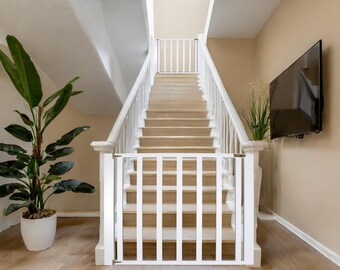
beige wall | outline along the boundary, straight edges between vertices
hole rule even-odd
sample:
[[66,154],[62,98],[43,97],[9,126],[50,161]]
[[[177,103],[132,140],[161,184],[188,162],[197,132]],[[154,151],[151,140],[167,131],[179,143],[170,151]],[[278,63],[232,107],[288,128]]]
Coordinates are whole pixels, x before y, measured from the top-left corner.
[[[97,152],[94,152],[90,146],[91,141],[96,140],[106,140],[114,121],[112,117],[95,116],[83,115],[74,110],[70,103],[63,113],[52,123],[47,131],[45,139],[45,144],[52,142],[59,138],[65,133],[78,126],[85,125],[91,125],[90,129],[77,137],[71,144],[77,150],[70,156],[64,158],[76,162],[77,166],[65,177],[70,178],[74,178],[88,182],[95,186],[97,190],[95,194],[84,194],[66,193],[55,196],[50,202],[49,207],[62,211],[86,211],[99,210],[99,156]],[[13,86],[7,75],[0,65],[0,85],[1,89],[0,108],[0,142],[19,144],[25,147],[25,144],[14,138],[3,129],[3,128],[12,123],[16,123],[21,124],[20,120],[17,115],[13,110],[17,109],[23,112],[27,112],[27,107],[21,97]],[[57,88],[42,71],[39,71],[42,81],[44,89],[44,99]],[[7,206],[9,202],[5,197],[0,200],[0,212],[2,213],[3,208]],[[0,160],[8,160],[8,156],[4,153],[0,153]],[[1,213],[0,222],[3,223],[12,217],[3,217]],[[9,179],[0,178],[0,185]],[[4,46],[0,45],[2,50],[6,50]],[[12,216],[17,215],[14,212]]]
[[197,38],[197,35],[203,33],[206,21],[209,3],[210,0],[154,0],[154,5],[155,35],[156,38]]
[[339,123],[340,107],[340,37],[338,28],[340,24],[340,1],[336,0],[323,1],[313,0],[282,0],[281,3],[254,40],[208,40],[208,46],[220,74],[238,111],[242,109],[242,104],[247,104],[249,91],[246,86],[249,75],[253,75],[269,83],[318,40],[323,39],[323,67],[325,104],[323,133],[319,134],[310,134],[302,140],[291,138],[283,138],[275,140],[271,143],[270,151],[261,154],[261,163],[264,170],[261,203],[265,205],[297,227],[336,253],[340,255],[340,173],[340,127]]
[[340,18],[339,14],[340,6],[340,1],[336,0],[321,1],[315,0],[282,0],[278,8],[257,37],[257,52],[258,66],[263,79],[270,82],[319,39],[323,39],[323,64],[325,105],[324,120],[324,129],[321,135],[307,135],[303,140],[284,138],[273,141],[271,147],[271,159],[272,201],[271,208],[280,215],[315,239],[340,255],[340,174],[339,170],[340,154],[340,128],[339,124],[340,106],[340,79],[339,75],[340,65],[340,37],[339,32]]

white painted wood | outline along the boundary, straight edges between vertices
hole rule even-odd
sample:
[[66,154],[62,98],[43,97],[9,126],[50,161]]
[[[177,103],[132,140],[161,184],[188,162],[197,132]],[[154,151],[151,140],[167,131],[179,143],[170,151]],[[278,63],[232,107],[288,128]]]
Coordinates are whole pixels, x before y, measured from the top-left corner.
[[165,72],[166,74],[167,70],[167,40],[164,40],[163,43],[163,72]]
[[254,154],[248,154],[245,158],[244,169],[244,260],[246,264],[251,265],[254,263],[254,252],[255,240],[254,242],[255,234],[255,227],[254,220],[255,216],[254,211],[254,204],[255,200],[254,195]]
[[179,41],[177,38],[176,43],[176,73],[180,72],[179,71]]
[[236,173],[235,186],[236,190],[235,199],[235,228],[236,232],[235,251],[235,258],[237,261],[241,261],[243,256],[242,251],[242,234],[243,236],[242,227],[242,181],[243,177],[242,172],[242,160],[241,158],[237,158],[235,163],[236,169],[235,168]]
[[182,162],[183,158],[181,157],[177,157],[177,181],[176,204],[177,208],[176,221],[176,260],[178,261],[182,261],[182,210],[183,182],[183,164]]
[[163,208],[162,189],[163,185],[162,181],[163,171],[163,162],[162,157],[157,157],[157,192],[156,205],[157,211],[156,216],[157,220],[156,222],[157,230],[156,257],[157,261],[162,261],[163,257],[163,239],[162,234],[163,226],[162,222],[163,214]]
[[[115,265],[120,266],[120,265],[143,266],[149,266],[153,267],[162,266],[169,266],[164,269],[170,270],[175,266],[186,266],[190,267],[187,269],[195,269],[195,266],[231,266],[244,265],[244,262],[239,262],[232,260],[228,261],[226,260],[219,262],[214,261],[216,260],[208,261],[210,260],[206,260],[199,262],[197,262],[192,260],[184,261],[180,261],[166,260],[161,262],[155,261],[148,261],[146,260],[140,263],[136,261],[132,261],[126,260],[126,261],[115,263]],[[153,269],[155,268],[150,268]],[[183,268],[178,268],[181,269]]]
[[117,168],[116,166],[117,176],[117,184],[116,182],[117,188],[117,230],[116,228],[117,234],[117,260],[119,261],[123,261],[123,180],[123,158],[121,157],[117,157],[116,160]]
[[195,65],[194,72],[197,73],[198,71],[198,42],[197,44],[198,40],[196,39],[195,38],[194,43],[195,55],[195,60],[194,58],[195,62],[195,63],[194,67]]
[[159,40],[157,40],[157,72],[161,72],[160,67],[160,54],[161,56],[160,49],[161,51],[160,46],[161,41]]
[[197,178],[197,182],[196,187],[197,185],[196,198],[197,209],[196,212],[196,261],[202,261],[202,227],[203,223],[202,221],[203,217],[202,213],[203,203],[203,194],[202,189],[203,185],[202,176],[203,170],[202,161],[202,157],[197,157],[196,168]]
[[137,157],[137,209],[137,220],[136,224],[137,236],[137,261],[143,261],[143,157]]
[[185,54],[186,46],[186,40],[184,40],[186,39],[182,40],[182,59],[183,57],[182,61],[183,61],[182,63],[183,67],[182,72],[185,73],[186,71],[185,66],[186,68],[186,52]]
[[222,160],[219,156],[216,159],[216,261],[221,261],[222,259],[222,202]]
[[192,57],[192,40],[188,40],[189,50],[188,55],[189,53],[188,66],[188,72],[191,73]]
[[169,40],[170,44],[170,70],[169,70],[171,74],[173,71],[173,40]]
[[[114,252],[113,245],[114,235],[113,231],[114,217],[114,200],[113,175],[114,167],[112,158],[110,154],[104,152],[100,152],[100,218],[100,231],[99,242],[96,248],[96,265],[112,265],[113,256]],[[107,209],[106,204],[109,204]]]

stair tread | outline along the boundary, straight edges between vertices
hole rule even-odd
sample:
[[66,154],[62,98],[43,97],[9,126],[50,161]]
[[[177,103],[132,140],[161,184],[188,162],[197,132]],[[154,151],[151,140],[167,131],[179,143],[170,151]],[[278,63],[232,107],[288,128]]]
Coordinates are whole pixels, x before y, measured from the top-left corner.
[[[182,230],[182,236],[183,242],[196,242],[196,228],[187,228],[183,227]],[[208,228],[204,227],[202,230],[202,241],[207,242],[215,242],[216,234],[216,228]],[[156,228],[152,227],[143,227],[143,242],[152,241],[156,241]],[[136,241],[136,234],[137,232],[136,227],[124,227],[123,230],[124,238],[124,242]],[[231,227],[223,227],[222,230],[222,238],[223,242],[235,242],[235,233]],[[163,228],[162,233],[163,231],[163,240],[168,242],[172,241],[176,241],[177,235],[176,237],[176,232],[177,232],[176,228]]]
[[142,127],[142,129],[175,129],[173,128],[180,129],[212,129],[212,127],[191,127],[193,126],[184,127],[178,126],[180,127],[174,126],[165,126],[167,127],[162,126],[158,127],[154,126],[150,127]]
[[211,136],[194,136],[190,135],[186,136],[165,136],[167,135],[163,136],[164,135],[160,136],[141,136],[138,138],[153,139],[161,138],[168,139],[196,139],[194,138],[201,139],[213,139],[213,137]]
[[[175,213],[177,212],[177,208],[176,204],[162,204],[162,211],[164,214]],[[151,214],[156,213],[157,209],[156,204],[143,204],[143,213],[146,214]],[[216,205],[214,204],[204,204],[203,203],[202,208],[203,213],[207,214],[208,213],[212,214],[215,213],[216,209]],[[196,213],[196,204],[183,204],[182,209],[183,213]],[[132,203],[127,203],[124,207],[124,213],[135,213],[137,205]],[[232,209],[229,208],[227,204],[222,204],[222,209],[223,213],[232,213]]]
[[145,111],[150,112],[185,112],[183,113],[190,112],[197,112],[202,113],[202,112],[206,113],[208,111],[206,110],[179,110],[163,109],[159,109],[157,110],[153,109],[149,109]]
[[158,120],[156,121],[163,120],[177,120],[184,121],[182,120],[194,121],[209,120],[208,118],[178,118],[180,117],[174,118],[167,118],[161,117],[163,118],[147,118],[144,120]]
[[[157,190],[157,186],[155,185],[143,185],[143,190],[146,191],[155,191]],[[182,186],[183,191],[190,192],[196,192],[197,187],[195,186]],[[177,191],[177,186],[167,186],[163,185],[162,188],[163,192],[170,191]],[[216,187],[214,186],[203,186],[202,189],[203,192],[214,192],[216,191]],[[126,191],[136,192],[138,186],[132,185],[125,188]],[[222,190],[227,190],[227,188],[226,187],[222,187]]]

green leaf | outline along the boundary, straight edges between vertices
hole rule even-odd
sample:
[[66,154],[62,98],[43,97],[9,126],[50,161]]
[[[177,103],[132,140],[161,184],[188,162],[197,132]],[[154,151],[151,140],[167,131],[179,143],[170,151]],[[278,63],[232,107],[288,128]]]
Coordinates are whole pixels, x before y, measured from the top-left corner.
[[[61,89],[59,90],[54,93],[49,97],[47,98],[43,104],[43,107],[46,107],[47,106],[56,98],[62,93],[63,89]],[[79,77],[77,77],[73,78],[70,82],[66,83],[68,84],[66,85],[71,84],[75,81],[79,79]],[[70,95],[76,95],[82,93],[82,91],[75,91]]]
[[7,39],[8,46],[16,69],[19,76],[20,83],[16,83],[15,85],[21,85],[17,89],[22,96],[27,101],[31,108],[37,107],[42,98],[42,90],[40,78],[38,73],[30,57],[24,49],[20,42],[13,36],[8,35],[6,39]]
[[26,165],[23,161],[19,160],[8,160],[10,161],[2,162],[0,163],[0,167],[1,166],[9,168],[21,170],[25,168],[26,166]]
[[19,183],[9,183],[0,186],[0,198],[6,197],[7,196],[13,193],[14,193],[15,190],[24,191],[26,190],[26,187],[23,185]]
[[12,194],[9,198],[10,200],[23,201],[28,201],[30,198],[29,194],[27,193],[29,192],[16,192]]
[[47,126],[51,123],[51,121],[57,117],[65,107],[67,104],[72,93],[72,86],[71,84],[67,84],[61,91],[60,89],[61,92],[55,104],[48,110],[46,112],[44,115],[44,127],[42,131],[43,132]]
[[24,207],[28,207],[30,203],[31,202],[25,202],[27,203],[19,204],[11,204],[6,208],[4,209],[3,214],[5,216],[6,216]]
[[5,128],[5,130],[15,137],[23,141],[27,142],[31,142],[33,139],[32,133],[24,127],[20,125],[12,124]]
[[29,161],[27,171],[27,175],[29,178],[33,178],[35,176],[39,175],[39,169],[38,164],[35,158],[33,158]]
[[26,177],[26,175],[18,170],[18,169],[13,168],[9,168],[5,166],[1,165],[0,166],[0,176],[7,178],[11,178],[20,179]]
[[61,161],[63,162],[59,162],[50,166],[50,170],[49,168],[48,173],[52,175],[55,175],[59,176],[64,174],[71,170],[74,167],[75,163],[67,161]]
[[91,193],[95,192],[95,188],[91,185],[90,184],[73,179],[68,179],[70,180],[64,180],[55,184],[53,187],[53,189],[52,193],[54,194],[58,194],[63,193],[67,191],[71,191],[77,193]]
[[74,148],[70,147],[66,147],[64,148],[60,148],[62,149],[55,150],[51,152],[46,156],[44,160],[47,161],[53,161],[57,159],[58,158],[63,157],[69,155],[74,152]]
[[5,152],[10,155],[17,155],[21,153],[26,153],[27,151],[21,147],[17,145],[8,144],[0,143],[0,150],[1,152]]
[[20,77],[15,65],[9,57],[0,49],[0,60],[3,66],[10,78],[13,84],[20,94],[23,96],[24,90],[21,82]]
[[30,161],[31,157],[29,155],[22,153],[18,153],[16,156],[18,160],[24,162],[24,163],[28,163]]
[[65,134],[58,140],[54,143],[50,144],[46,147],[46,153],[50,153],[50,152],[54,151],[56,146],[62,146],[67,145],[77,136],[82,132],[90,128],[89,126],[82,126],[74,129]]
[[62,178],[60,176],[52,175],[48,175],[43,179],[45,179],[44,184],[50,184],[52,181],[59,180]]
[[14,111],[17,112],[20,116],[22,120],[25,124],[29,126],[33,126],[34,124],[26,114],[21,113],[17,110]]

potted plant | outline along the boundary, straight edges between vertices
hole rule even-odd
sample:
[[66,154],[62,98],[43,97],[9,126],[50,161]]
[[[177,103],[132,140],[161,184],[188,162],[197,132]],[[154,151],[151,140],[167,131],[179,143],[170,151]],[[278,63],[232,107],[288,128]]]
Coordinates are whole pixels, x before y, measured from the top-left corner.
[[0,49],[0,60],[16,89],[28,105],[29,112],[28,114],[15,110],[24,125],[12,124],[4,129],[18,139],[30,145],[25,149],[20,146],[12,144],[0,143],[0,151],[12,156],[10,160],[0,163],[0,176],[13,179],[13,182],[0,185],[0,198],[8,196],[10,200],[16,201],[3,210],[3,214],[8,215],[22,208],[26,209],[21,218],[21,230],[24,242],[28,250],[36,251],[45,249],[51,246],[54,238],[56,227],[56,215],[54,210],[46,209],[46,203],[51,196],[69,191],[80,193],[92,193],[96,190],[92,185],[75,179],[62,180],[62,176],[71,170],[75,164],[69,161],[55,161],[58,159],[69,155],[75,150],[67,145],[78,135],[89,128],[88,126],[77,127],[62,136],[56,141],[45,145],[44,138],[46,130],[52,122],[63,110],[71,97],[83,92],[73,90],[73,82],[79,78],[74,78],[61,89],[42,101],[43,95],[40,77],[30,57],[17,39],[13,36],[7,36],[6,40],[9,48],[12,60]]
[[[248,114],[244,110],[242,113],[244,121],[252,134],[253,140],[262,140],[266,139],[268,135],[268,131],[270,130],[270,115],[269,100],[268,96],[264,93],[260,94],[255,94],[255,90],[259,85],[259,81],[251,84],[252,92],[251,91],[250,106]],[[263,83],[259,87],[264,88]]]

